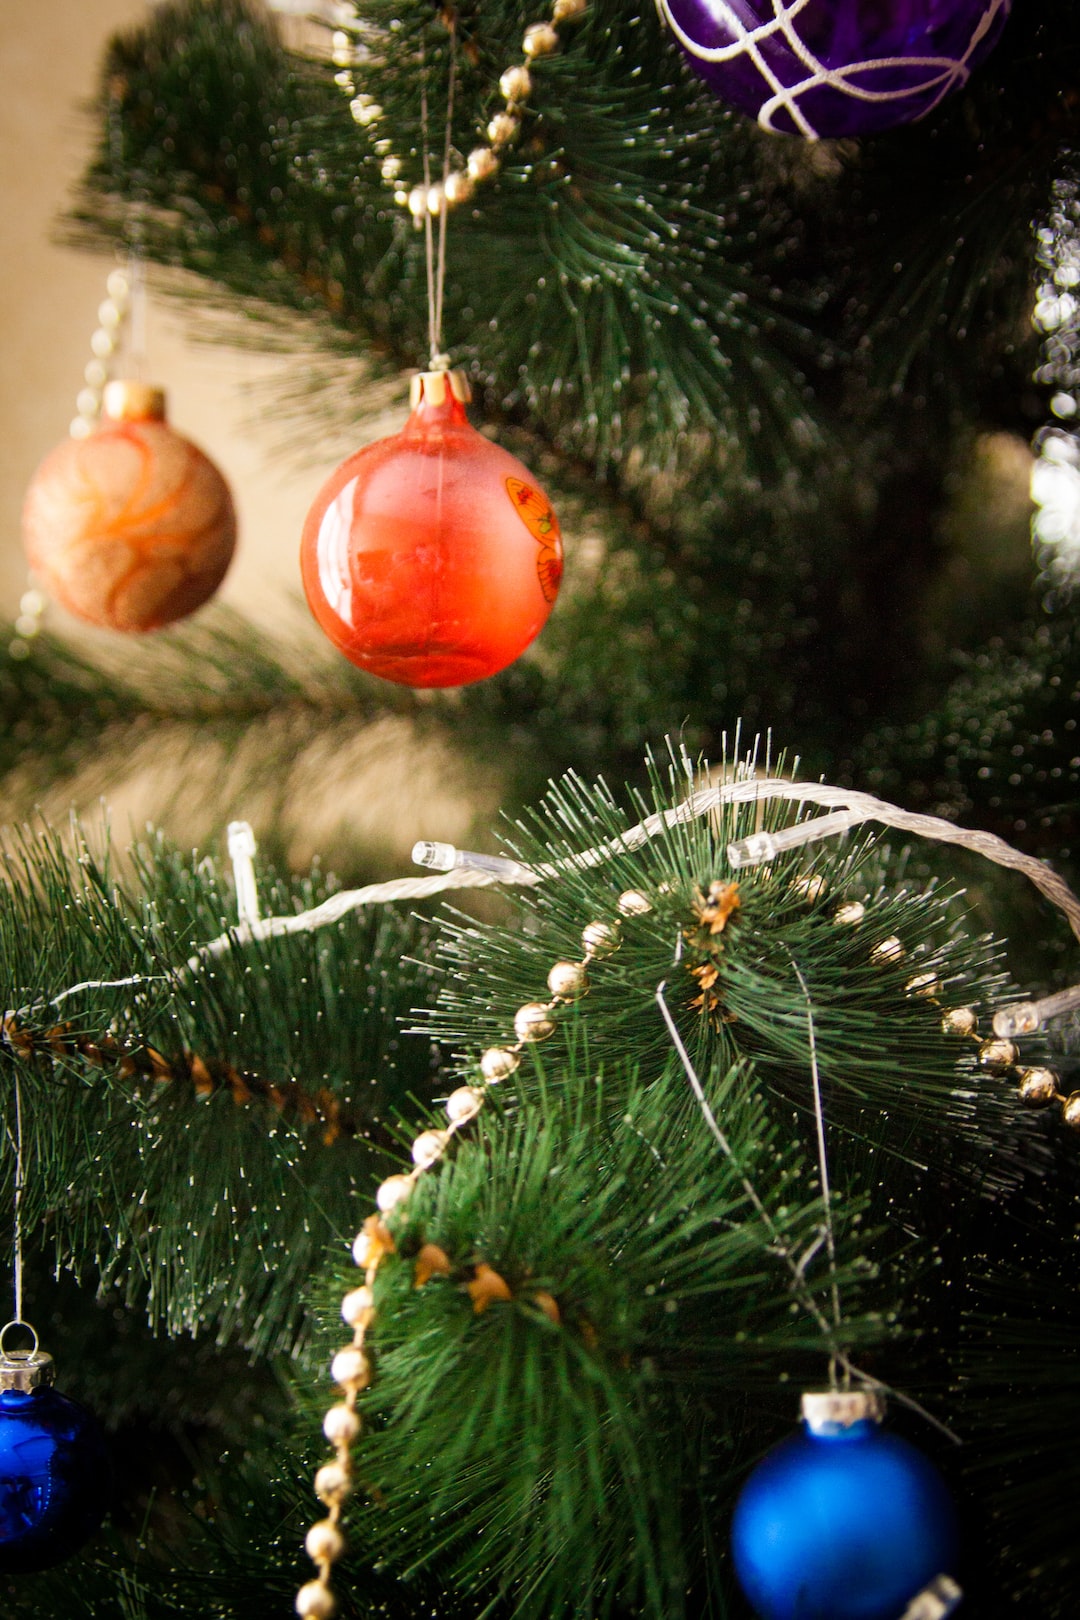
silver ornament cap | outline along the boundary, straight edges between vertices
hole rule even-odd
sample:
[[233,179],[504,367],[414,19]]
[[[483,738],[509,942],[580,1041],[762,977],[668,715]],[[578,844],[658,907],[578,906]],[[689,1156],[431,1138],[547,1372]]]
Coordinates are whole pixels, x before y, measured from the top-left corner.
[[880,1392],[874,1389],[862,1389],[851,1391],[826,1391],[804,1392],[801,1398],[801,1415],[809,1430],[814,1434],[827,1435],[850,1427],[855,1423],[869,1420],[880,1423],[885,1416],[885,1401]]
[[[6,1324],[0,1332],[0,1392],[29,1393],[38,1388],[51,1386],[55,1381],[55,1365],[53,1357],[40,1349],[36,1332],[27,1322],[13,1321]],[[31,1335],[34,1344],[30,1350],[8,1350],[4,1342],[11,1329],[19,1329]]]

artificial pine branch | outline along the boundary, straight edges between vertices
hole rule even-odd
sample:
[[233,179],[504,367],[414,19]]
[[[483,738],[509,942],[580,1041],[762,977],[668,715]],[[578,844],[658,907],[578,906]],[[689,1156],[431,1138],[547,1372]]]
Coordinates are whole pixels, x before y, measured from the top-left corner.
[[[1015,1552],[1003,1571],[1008,1603],[1018,1608],[1025,1602],[1030,1568],[1041,1570],[1047,1615],[1065,1620],[1074,1599],[1075,1563],[1073,1550],[1054,1533],[1061,1492],[1074,1493],[1080,1477],[1071,1438],[1080,1401],[1080,1368],[1075,1291],[1061,1285],[1058,1256],[1042,1256],[1036,1243],[1022,1259],[1023,1277],[1007,1262],[980,1278],[968,1339],[959,1368],[959,1400],[981,1412],[966,1466],[978,1491],[989,1499],[991,1524],[1004,1512],[1015,1529]],[[1029,1347],[1036,1336],[1045,1345],[1045,1354],[1033,1358]],[[1074,1251],[1076,1233],[1069,1234]]]
[[[811,992],[822,1073],[831,1091],[835,1124],[876,1134],[867,1114],[887,1105],[889,1119],[904,1117],[915,1137],[938,1138],[943,1113],[960,1134],[995,1136],[993,1088],[973,1092],[958,1084],[957,1058],[970,1074],[975,1058],[941,1044],[941,1008],[972,1000],[978,983],[991,999],[1006,994],[991,941],[963,935],[948,891],[886,893],[865,870],[871,846],[818,856],[811,869],[797,851],[763,868],[735,874],[727,867],[726,844],[758,829],[780,826],[791,812],[779,802],[727,811],[712,825],[685,826],[596,868],[574,870],[578,851],[617,839],[627,826],[625,814],[607,790],[570,777],[552,788],[538,812],[506,834],[507,848],[527,864],[561,857],[569,869],[559,884],[514,895],[526,929],[449,922],[440,950],[448,965],[447,983],[425,1026],[455,1045],[505,1043],[515,1007],[541,994],[551,961],[581,955],[581,930],[591,919],[613,920],[619,886],[649,895],[651,910],[619,923],[628,946],[595,968],[593,994],[605,997],[605,1024],[592,1038],[597,1059],[631,1047],[640,1057],[666,1051],[666,1035],[650,1002],[650,991],[670,974],[674,1006],[684,1010],[690,1036],[703,1051],[750,1056],[784,1096],[805,1099],[806,1001],[795,968],[803,970]],[[731,886],[733,908],[722,931],[711,932],[703,917],[711,884]],[[654,776],[652,797],[632,796],[633,820],[669,805],[671,787]],[[850,925],[835,920],[845,900],[866,904],[863,919]],[[903,1039],[906,1085],[897,1089],[895,1040]]]
[[[517,1002],[541,995],[545,966],[575,948],[585,922],[614,919],[623,886],[636,888],[654,909],[624,919],[620,949],[590,965],[591,990],[483,1113],[477,1134],[389,1220],[395,1251],[378,1281],[380,1371],[356,1468],[379,1506],[365,1509],[344,1613],[364,1613],[367,1557],[381,1562],[389,1613],[421,1589],[452,1610],[538,1614],[725,1612],[728,1577],[716,1535],[742,1471],[786,1422],[790,1378],[814,1380],[838,1337],[863,1370],[949,1414],[948,1391],[984,1289],[970,1254],[1005,1255],[1030,1239],[1037,1199],[1041,1264],[1060,1259],[1053,1209],[1072,1200],[1071,1144],[1020,1113],[1010,1080],[973,1067],[964,1042],[934,1031],[941,1013],[902,978],[933,962],[934,992],[947,1005],[1002,993],[992,950],[947,928],[942,901],[867,894],[863,957],[894,927],[908,955],[858,966],[835,910],[860,875],[860,862],[826,851],[734,891],[723,850],[756,819],[745,811],[669,832],[538,890],[537,932],[455,927],[445,1021],[476,1041],[508,1039]],[[242,1133],[227,1091],[197,1105],[168,1085],[133,1114],[118,1086],[106,1089],[107,1119],[81,1107],[53,1151],[85,1155],[63,1171],[100,1216],[142,1182],[147,1220],[116,1243],[120,1263],[146,1257],[160,1304],[242,1333],[264,1351],[286,1342],[299,1292],[330,1230],[347,1240],[390,1157],[384,1144],[404,1126],[372,1110],[377,1154],[319,1179],[338,1149],[250,1116]],[[114,1004],[113,1018],[169,1057],[155,1019],[176,1020],[175,1046],[195,1051],[189,1029],[212,1035],[228,1060],[272,1056],[303,1085],[320,1065],[332,1086],[355,1043],[356,939],[340,928],[302,939],[289,959],[238,949],[158,1003]],[[26,986],[21,923],[39,905],[57,920],[34,982],[43,1001],[58,964],[103,968],[117,955],[161,964],[161,941],[206,939],[230,905],[213,871],[159,848],[140,857],[140,883],[126,891],[84,850],[75,866],[55,843],[11,872],[0,936]],[[199,1540],[140,1567],[139,1602],[149,1620],[201,1588],[208,1612],[242,1620],[289,1578],[290,1554],[263,1541],[250,1563],[209,1552],[201,1583],[190,1573]],[[611,791],[571,780],[554,790],[515,844],[565,858],[621,833],[628,817]],[[18,1058],[31,1122],[58,1117],[54,1064],[73,1073],[83,1059],[67,1038]],[[723,1154],[688,1091],[655,1004],[658,974],[731,1148]],[[838,1270],[825,1267],[810,1100],[817,1071],[826,1108]],[[280,1430],[276,1520],[285,1539],[300,1516],[300,1444]],[[226,1469],[216,1487],[226,1547],[252,1498],[243,1476]],[[335,1257],[308,1296],[327,1303],[322,1342],[335,1343],[328,1302],[343,1276]],[[1034,1327],[1002,1352],[1001,1374],[1044,1353]],[[654,781],[656,806],[684,796],[690,766],[676,757],[670,784]],[[773,969],[731,1019],[745,966],[767,961]],[[264,896],[279,910],[312,900],[310,888]],[[305,1405],[314,1403],[311,1353],[296,1368]],[[229,1190],[239,1163],[251,1194],[240,1212]],[[786,951],[804,975],[794,987],[774,970]],[[123,1575],[99,1612],[124,1614]],[[287,1204],[294,1170],[316,1202]],[[313,1015],[317,1056],[307,1067],[304,1019]],[[978,1426],[985,1408],[964,1397],[964,1425]],[[838,1327],[828,1311],[834,1281],[844,1306]],[[193,1273],[187,1284],[170,1267],[179,1253]],[[381,1016],[362,1038],[384,1038]]]
[[[241,1336],[263,1353],[292,1345],[302,1327],[299,1285],[331,1236],[348,1223],[352,1186],[377,1174],[392,1144],[394,1113],[432,1084],[431,1043],[399,1040],[396,1026],[405,1009],[429,989],[424,927],[386,911],[311,934],[237,948],[194,971],[184,963],[194,948],[228,927],[233,901],[212,860],[180,857],[161,841],[136,852],[136,879],[119,883],[82,841],[68,851],[56,837],[25,838],[0,893],[0,968],[14,1012],[6,1017],[0,1067],[20,1079],[32,1176],[25,1206],[28,1233],[41,1229],[60,1264],[95,1266],[103,1284],[144,1305],[154,1325],[174,1332],[213,1322],[221,1337]],[[328,893],[324,878],[282,884],[266,875],[266,904],[305,910]],[[11,1086],[3,1111],[13,1130]]]
[[1066,612],[1024,620],[1008,638],[999,638],[975,655],[958,655],[954,677],[935,709],[905,726],[880,727],[867,738],[859,759],[860,773],[887,793],[906,796],[908,802],[955,820],[974,821],[1069,872],[1073,869],[1080,790],[1077,731],[1080,720],[1080,655],[1075,627]]
[[[531,378],[523,400],[551,439],[602,468],[648,437],[658,463],[678,457],[687,432],[720,434],[736,453],[770,467],[810,432],[799,375],[785,350],[806,341],[763,267],[762,237],[784,258],[784,221],[746,206],[754,149],[733,120],[718,150],[715,108],[699,87],[683,74],[656,17],[590,14],[541,81],[538,106],[547,113],[495,186],[455,223],[447,276],[455,350],[504,409],[512,407],[523,366]],[[183,0],[159,12],[148,28],[117,41],[104,75],[102,144],[76,213],[82,240],[130,240],[134,228],[149,258],[209,276],[236,295],[311,313],[399,368],[422,359],[426,324],[421,241],[389,196],[372,143],[356,128],[329,66],[286,57],[266,19],[238,1]],[[435,107],[446,72],[446,30],[425,10],[397,10],[383,50],[374,52],[360,77],[385,110],[406,155],[418,141],[420,36]],[[464,42],[456,146],[474,146],[502,69],[517,50],[521,26],[515,7],[460,17]],[[468,268],[483,263],[483,287]]]
[[[728,1578],[696,1513],[722,1516],[751,1453],[781,1428],[782,1384],[803,1355],[828,1353],[828,1318],[809,1315],[783,1264],[785,1222],[808,1222],[800,1254],[819,1215],[811,1082],[821,1079],[835,1220],[846,1234],[836,1277],[842,1299],[863,1314],[837,1330],[873,1375],[921,1398],[945,1418],[985,1290],[970,1255],[1010,1256],[1033,1239],[1032,1204],[1039,1208],[1040,1257],[1053,1275],[1072,1243],[1047,1234],[1076,1180],[1072,1135],[1024,1112],[1011,1085],[941,1026],[943,1009],[999,996],[1005,987],[987,940],[965,938],[940,895],[865,893],[862,918],[846,916],[866,853],[773,861],[758,891],[724,868],[728,839],[755,829],[752,810],[671,828],[596,865],[580,856],[686,791],[685,764],[628,818],[606,787],[563,782],[512,841],[515,855],[563,859],[563,875],[529,894],[532,923],[520,930],[451,925],[447,985],[433,1027],[471,1045],[507,1044],[517,1004],[538,998],[551,960],[580,954],[581,927],[597,919],[611,927],[624,884],[649,902],[622,919],[619,948],[589,963],[589,994],[555,1012],[556,1033],[499,1086],[470,1140],[385,1218],[394,1253],[377,1271],[374,1346],[381,1358],[355,1466],[378,1506],[361,1512],[362,1538],[474,1595],[499,1592],[515,1614],[620,1612],[723,1612]],[[731,1156],[720,1152],[689,1095],[656,1006],[658,978],[723,1125]],[[994,1592],[993,1559],[1025,1502],[993,1487],[1000,1526],[987,1538],[985,1489],[970,1510],[986,1571],[968,1573],[977,1602]],[[1032,1323],[997,1362],[1003,1378],[1044,1360]],[[976,1451],[980,1423],[1008,1422],[1011,1400],[989,1410],[967,1395],[955,1406]],[[653,1385],[639,1422],[632,1389],[639,1356]],[[593,1356],[603,1365],[580,1398],[573,1380]],[[741,1001],[750,961],[774,963]],[[761,1205],[739,1209],[746,1175],[756,1182]],[[775,969],[786,953],[803,975],[793,986]],[[651,1452],[622,1451],[620,1438],[636,1432]],[[659,1301],[658,1340],[640,1326]],[[1059,1459],[1057,1489],[1068,1489],[1072,1461]],[[691,1479],[700,1482],[699,1505],[680,1494]],[[812,1267],[812,1287],[825,1288],[829,1268]],[[716,967],[702,1001],[700,965]],[[710,1289],[723,1288],[723,1310],[709,1309]],[[1016,1423],[1030,1427],[1030,1409],[1019,1400]],[[666,1548],[654,1571],[643,1548]],[[786,1150],[770,1169],[768,1154],[782,1137]],[[565,1423],[577,1446],[559,1452]],[[683,1393],[666,1405],[666,1378]],[[678,1501],[678,1530],[663,1519]],[[756,1263],[741,1245],[763,1244]],[[716,1211],[726,1187],[736,1203]]]
[[[939,676],[925,645],[927,591],[945,560],[933,526],[963,438],[978,424],[1019,425],[1014,403],[1034,349],[1020,342],[1031,276],[1020,243],[1051,170],[1051,141],[1067,134],[1068,98],[1053,104],[1051,76],[1076,27],[1060,4],[1051,18],[1018,19],[969,92],[923,126],[862,146],[823,147],[814,159],[723,114],[662,43],[650,17],[624,19],[595,6],[562,55],[542,65],[525,141],[497,183],[451,221],[448,309],[458,331],[484,337],[460,353],[486,388],[483,409],[501,434],[519,426],[579,473],[602,473],[623,504],[604,525],[602,584],[561,605],[538,656],[462,699],[483,746],[542,715],[544,733],[520,751],[517,789],[528,795],[551,769],[609,765],[629,771],[647,741],[685,720],[691,746],[715,749],[722,718],[785,721],[820,762],[851,757],[870,711],[886,712],[935,692]],[[393,51],[376,52],[364,69],[386,121],[358,129],[328,64],[286,57],[265,19],[243,9],[193,3],[159,10],[149,28],[118,43],[104,88],[102,146],[81,207],[93,242],[141,231],[150,258],[195,270],[204,302],[305,315],[312,339],[386,373],[421,356],[424,325],[420,243],[381,177],[376,141],[396,140],[407,165],[418,140],[417,37],[424,31],[433,108],[446,72],[446,31],[423,10],[401,14]],[[516,13],[463,11],[459,148],[471,146],[521,28]],[[931,379],[916,371],[941,314],[955,341],[935,349]],[[350,383],[336,399],[342,421],[366,413]],[[896,264],[919,284],[882,303]],[[957,252],[956,217],[964,209],[965,249]],[[890,655],[895,643],[914,650],[910,663]]]
[[[985,405],[1000,406],[1001,331],[1013,333],[1031,285],[1024,233],[1045,202],[1060,147],[1075,133],[1075,109],[1059,92],[1061,56],[1080,49],[1072,7],[1058,3],[1051,14],[1019,14],[972,87],[925,123],[860,147],[839,142],[814,166],[722,111],[682,65],[654,17],[620,18],[595,5],[556,58],[541,64],[522,149],[509,155],[501,179],[455,217],[448,282],[451,317],[492,410],[523,414],[564,452],[619,466],[630,451],[659,467],[711,435],[762,465],[820,447],[835,392],[823,368],[853,355],[883,410],[943,331],[954,340],[948,366],[936,350],[933,397],[968,415],[981,382]],[[347,335],[381,363],[412,364],[422,357],[424,322],[419,242],[382,179],[376,144],[387,140],[409,168],[419,146],[419,38],[433,107],[439,105],[447,74],[447,34],[423,12],[369,11],[357,81],[384,116],[358,130],[328,66],[285,55],[265,19],[240,4],[185,0],[117,44],[105,75],[102,146],[78,211],[84,239],[137,233],[152,258],[193,269],[237,296],[306,312],[333,348]],[[521,34],[518,13],[489,6],[456,17],[462,43],[455,146],[466,153],[497,103],[494,87]],[[818,399],[803,391],[790,361],[799,352],[813,371]],[[920,372],[909,392],[923,411],[933,401]],[[484,344],[469,344],[469,327],[484,326]]]
[[[789,1310],[788,1280],[775,1252],[782,1241],[799,1253],[816,1239],[821,1204],[740,1071],[712,1076],[709,1096],[736,1146],[740,1168],[722,1160],[673,1070],[646,1084],[626,1061],[599,1072],[582,1049],[542,1075],[542,1090],[523,1114],[512,1107],[392,1221],[397,1255],[376,1298],[386,1327],[359,1470],[374,1504],[359,1517],[358,1544],[376,1543],[393,1567],[439,1569],[479,1603],[494,1589],[512,1598],[514,1614],[678,1614],[701,1597],[694,1517],[706,1504],[715,1512],[746,1457],[746,1401],[822,1346],[814,1324]],[[777,1232],[762,1227],[740,1184],[740,1173],[755,1178],[772,1210],[783,1204]],[[853,1313],[861,1243],[844,1244],[841,1271]],[[883,1322],[851,1318],[842,1328],[851,1343],[888,1333]],[[429,1277],[425,1263],[432,1245],[447,1263]],[[718,1445],[717,1424],[732,1431],[728,1451]]]

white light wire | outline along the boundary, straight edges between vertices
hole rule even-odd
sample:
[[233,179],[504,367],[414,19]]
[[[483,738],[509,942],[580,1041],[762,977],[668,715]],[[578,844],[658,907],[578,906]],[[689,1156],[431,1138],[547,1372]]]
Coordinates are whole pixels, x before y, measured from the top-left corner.
[[[591,870],[616,856],[632,852],[666,830],[711,814],[725,806],[777,799],[824,806],[832,813],[804,820],[771,834],[763,832],[729,844],[727,854],[733,868],[765,863],[783,849],[797,847],[871,821],[936,841],[957,845],[1023,875],[1066,916],[1075,935],[1080,939],[1080,901],[1063,879],[1044,862],[1016,850],[996,835],[976,829],[965,829],[936,817],[909,812],[867,794],[822,784],[763,777],[713,783],[693,792],[677,806],[652,814],[609,841],[566,858],[529,867],[515,860],[479,855],[436,842],[415,847],[438,852],[437,864],[453,867],[424,877],[406,877],[336,893],[316,907],[297,914],[255,919],[241,917],[237,926],[199,947],[188,959],[184,970],[193,973],[237,947],[261,940],[318,930],[368,906],[428,899],[447,891],[498,886],[535,886],[574,870]],[[1027,1020],[1013,1032],[1026,1033],[1040,1026],[1040,1008],[1049,1017],[1080,1004],[1080,986],[1040,1001],[999,1010],[995,1022],[1020,1014]],[[52,1006],[81,990],[160,981],[161,975],[105,981],[87,981],[48,998]]]
[[227,829],[227,846],[233,869],[237,908],[240,924],[249,926],[260,922],[260,909],[254,863],[257,846],[253,831],[249,823],[242,821],[230,822]]
[[[773,834],[760,834],[728,845],[728,858],[734,867],[758,864],[791,844],[806,844],[870,820],[933,840],[955,844],[1024,875],[1067,916],[1074,933],[1080,940],[1080,899],[1047,864],[1014,849],[995,834],[958,827],[940,818],[908,812],[869,795],[821,784],[769,777],[718,783],[696,790],[674,808],[653,814],[610,841],[562,860],[530,866],[494,857],[474,857],[447,844],[417,845],[438,851],[440,863],[456,861],[452,869],[424,878],[403,878],[339,893],[311,910],[291,916],[264,919],[248,927],[240,927],[201,947],[188,963],[191,969],[228,951],[235,943],[312,930],[338,921],[349,912],[373,904],[427,898],[447,890],[502,885],[531,887],[574,870],[590,870],[619,855],[634,851],[664,831],[710,814],[726,805],[780,799],[845,808],[845,815],[808,819]],[[485,863],[483,868],[468,864],[474,858]]]

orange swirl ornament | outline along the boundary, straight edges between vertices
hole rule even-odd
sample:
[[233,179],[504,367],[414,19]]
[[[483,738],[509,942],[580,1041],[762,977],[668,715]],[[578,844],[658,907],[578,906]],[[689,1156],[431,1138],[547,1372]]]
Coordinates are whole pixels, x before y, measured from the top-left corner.
[[361,449],[335,471],[320,491],[306,520],[301,547],[302,578],[311,610],[325,633],[352,663],[384,679],[414,688],[461,686],[485,679],[513,662],[541,630],[550,613],[562,576],[562,542],[556,515],[524,465],[471,427],[464,409],[470,390],[462,372],[424,372],[413,379],[412,412],[403,431]]
[[235,549],[236,517],[228,486],[215,466],[194,444],[167,425],[163,391],[120,379],[106,386],[101,423],[86,439],[63,442],[42,461],[29,486],[23,509],[23,538],[29,561],[48,591],[72,614],[95,625],[127,633],[157,629],[191,614],[214,594],[226,572]]

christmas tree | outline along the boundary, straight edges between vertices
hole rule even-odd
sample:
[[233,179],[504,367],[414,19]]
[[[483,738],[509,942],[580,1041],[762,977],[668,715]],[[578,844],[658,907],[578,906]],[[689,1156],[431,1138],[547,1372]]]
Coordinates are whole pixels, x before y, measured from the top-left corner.
[[[981,49],[892,121],[898,82],[830,69],[804,96],[783,92],[768,45],[764,129],[695,72],[685,7],[628,15],[602,0],[531,14],[508,5],[259,7],[236,0],[169,0],[109,47],[96,104],[97,148],[61,228],[113,272],[72,457],[107,440],[88,431],[127,306],[145,275],[239,340],[299,356],[278,419],[368,442],[391,422],[402,458],[434,419],[470,459],[455,563],[495,486],[528,575],[493,602],[458,585],[463,633],[435,656],[428,580],[413,562],[392,606],[412,641],[367,641],[335,584],[326,527],[375,462],[346,462],[309,521],[304,584],[337,653],[310,627],[272,638],[220,608],[154,636],[76,640],[26,600],[0,667],[5,818],[92,798],[151,756],[165,788],[159,825],[131,846],[96,825],[31,821],[9,836],[2,890],[4,1197],[15,1211],[17,1306],[58,1359],[60,1388],[98,1412],[113,1456],[112,1513],[87,1541],[108,1493],[98,1440],[70,1440],[45,1529],[33,1529],[26,1479],[8,1466],[3,1598],[12,1616],[459,1616],[802,1616],[926,1620],[952,1611],[1072,1613],[1076,1305],[1072,1298],[1079,1111],[1068,1000],[1017,1014],[1076,978],[1071,945],[1077,667],[1070,615],[1077,252],[1073,7],[956,2],[935,28],[963,27]],[[186,582],[108,589],[28,502],[31,549],[58,596],[145,628]],[[402,878],[402,837],[417,822],[443,875]],[[118,413],[154,444],[159,406],[129,383]],[[916,5],[859,14],[864,60]],[[334,804],[343,782],[385,798],[381,827]],[[820,1524],[794,1485],[840,1457]],[[0,1399],[11,1432],[45,1400],[13,1389]],[[391,461],[394,518],[412,523],[404,459]],[[1025,492],[1032,441],[1038,509],[1032,549]],[[826,1393],[788,1448],[803,1391]]]

